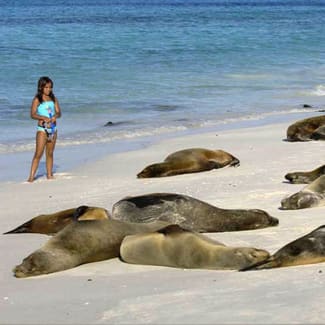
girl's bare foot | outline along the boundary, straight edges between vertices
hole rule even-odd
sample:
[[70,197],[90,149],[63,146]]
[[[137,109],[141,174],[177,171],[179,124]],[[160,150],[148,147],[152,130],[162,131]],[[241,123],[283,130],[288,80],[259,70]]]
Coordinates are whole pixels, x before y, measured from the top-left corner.
[[47,178],[49,180],[54,179],[54,176],[52,175],[48,175]]
[[27,182],[33,183],[32,182],[35,180],[32,178],[28,178]]

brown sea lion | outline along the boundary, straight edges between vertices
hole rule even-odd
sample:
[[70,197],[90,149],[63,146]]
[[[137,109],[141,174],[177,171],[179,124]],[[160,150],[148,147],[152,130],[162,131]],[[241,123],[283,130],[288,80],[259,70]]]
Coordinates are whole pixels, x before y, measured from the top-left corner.
[[297,184],[309,184],[320,176],[325,174],[325,165],[323,165],[311,171],[303,172],[296,172],[286,173],[285,177],[290,183]]
[[325,227],[324,225],[317,228],[313,231],[304,236],[297,239],[291,242],[283,247],[264,261],[248,267],[242,269],[241,271],[252,270],[257,270],[274,268],[281,267],[293,266],[311,264],[325,262]]
[[146,224],[135,224],[114,220],[107,219],[105,220],[85,220],[68,224],[66,227],[52,237],[39,249],[25,258],[21,264],[15,267],[13,271],[15,276],[19,278],[51,273],[69,269],[82,264],[114,258],[119,256],[121,242],[125,236],[139,233],[155,231],[164,227],[169,224],[162,222],[157,222]]
[[3,234],[30,233],[38,233],[43,234],[52,235],[60,231],[67,225],[75,220],[93,220],[108,219],[110,216],[107,210],[102,208],[97,207],[79,206],[81,207],[68,209],[60,211],[50,214],[45,214],[39,215],[35,217],[14,229]]
[[143,195],[124,198],[113,205],[112,212],[112,218],[124,221],[142,223],[158,220],[164,221],[175,224],[179,224],[182,228],[198,232],[221,232],[258,229],[271,226],[276,226],[279,220],[270,216],[267,212],[257,209],[225,209],[219,208],[197,199],[186,195],[171,193],[151,193]]
[[169,176],[206,171],[224,167],[228,165],[231,166],[239,166],[239,160],[227,152],[220,150],[212,150],[200,148],[192,148],[188,149],[182,150],[173,153],[166,157],[166,158],[163,162],[152,164],[146,167],[136,175],[139,178],[162,177]]
[[[287,141],[307,141],[315,139],[319,135],[323,134],[324,130],[323,126],[325,126],[325,114],[320,116],[316,116],[300,120],[297,121],[288,127],[287,132]],[[321,137],[318,138],[321,139]]]
[[307,208],[316,207],[325,205],[325,175],[322,175],[305,187],[300,191],[286,198],[281,201],[281,209],[286,210],[302,209]]
[[177,225],[172,225],[151,233],[145,233],[127,236],[123,240],[120,249],[120,254],[122,261],[134,264],[163,266],[181,268],[188,268],[211,269],[217,270],[226,269],[231,269],[238,270],[254,264],[263,261],[269,257],[269,253],[267,251],[249,247],[230,247],[201,234],[185,230]]

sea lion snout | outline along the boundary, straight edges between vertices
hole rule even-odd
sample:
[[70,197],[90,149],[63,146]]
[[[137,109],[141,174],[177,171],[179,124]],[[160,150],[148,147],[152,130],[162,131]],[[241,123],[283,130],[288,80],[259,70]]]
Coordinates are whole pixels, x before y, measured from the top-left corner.
[[247,247],[243,247],[235,249],[235,254],[236,258],[234,258],[234,260],[236,259],[238,264],[237,267],[238,270],[249,268],[253,265],[256,265],[262,263],[270,258],[270,253],[266,250]]
[[306,175],[302,173],[296,172],[294,173],[289,173],[285,175],[285,179],[287,179],[290,183],[295,184],[301,184],[310,183],[310,180],[307,175]]
[[13,270],[15,277],[20,278],[21,278],[38,275],[45,273],[43,272],[46,268],[50,261],[48,257],[45,253],[38,251],[36,251],[24,259],[22,263],[21,264],[16,266]]
[[295,175],[292,173],[288,173],[284,176],[285,178],[285,179],[289,181],[291,183],[293,183],[295,178]]
[[265,220],[266,222],[269,226],[275,226],[279,224],[279,220],[277,218],[273,217],[266,212],[266,211],[258,209],[252,209],[252,212],[255,212],[256,214],[261,216],[261,218],[257,218],[256,226],[252,229],[256,229],[260,227],[261,225],[261,220],[262,220],[264,224]]
[[270,224],[271,226],[275,226],[279,224],[279,220],[277,218],[270,216],[269,215]]

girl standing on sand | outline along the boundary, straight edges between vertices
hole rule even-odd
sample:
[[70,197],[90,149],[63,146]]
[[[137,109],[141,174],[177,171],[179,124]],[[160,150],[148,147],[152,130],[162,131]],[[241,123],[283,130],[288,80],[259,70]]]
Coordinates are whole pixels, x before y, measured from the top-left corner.
[[38,84],[37,92],[32,102],[30,115],[32,119],[38,120],[36,136],[36,147],[31,166],[30,174],[27,182],[33,182],[41,158],[46,147],[46,161],[47,179],[53,179],[53,157],[57,136],[56,120],[61,116],[61,111],[58,100],[52,91],[53,87],[53,81],[48,77],[44,76],[39,79]]

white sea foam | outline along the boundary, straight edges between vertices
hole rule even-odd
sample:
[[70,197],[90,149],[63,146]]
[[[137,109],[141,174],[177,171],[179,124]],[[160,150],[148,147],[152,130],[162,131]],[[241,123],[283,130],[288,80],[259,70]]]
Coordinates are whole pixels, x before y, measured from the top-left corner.
[[315,89],[315,91],[314,89],[311,93],[314,95],[319,96],[325,96],[325,85],[317,85]]
[[[166,120],[166,125],[158,127],[150,125],[143,127],[138,126],[131,129],[122,129],[116,130],[109,128],[102,128],[96,131],[76,132],[73,136],[61,134],[56,146],[59,148],[67,148],[72,146],[76,146],[111,143],[118,141],[140,141],[141,139],[171,135],[171,136],[187,132],[195,132],[200,133],[209,130],[215,130],[229,128],[237,128],[244,127],[252,123],[259,123],[263,124],[278,121],[285,121],[288,116],[297,115],[302,117],[311,114],[316,114],[314,107],[301,107],[280,111],[266,112],[258,114],[249,114],[241,116],[235,116],[216,120],[214,119],[191,121],[184,120],[181,125],[169,125]],[[19,152],[34,151],[36,141],[32,138],[28,140],[3,144],[0,144],[0,154],[19,153]]]

